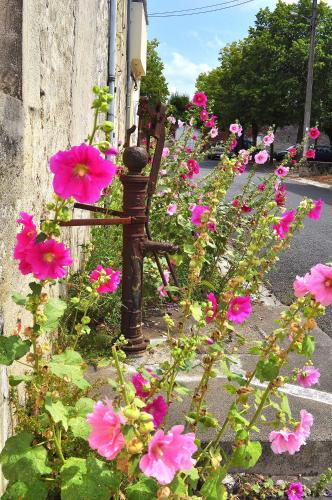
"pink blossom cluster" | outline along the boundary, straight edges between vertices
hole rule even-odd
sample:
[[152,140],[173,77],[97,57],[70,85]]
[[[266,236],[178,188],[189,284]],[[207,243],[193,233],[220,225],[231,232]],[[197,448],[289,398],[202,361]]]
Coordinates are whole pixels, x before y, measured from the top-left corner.
[[200,170],[199,164],[193,159],[188,159],[186,163],[187,171],[188,169],[188,174],[186,177],[188,176],[191,180],[193,177],[193,176],[198,174]]
[[290,483],[290,484],[287,490],[287,496],[288,500],[301,500],[304,496],[304,491],[302,483],[298,482],[294,483]]
[[229,131],[233,134],[237,135],[239,138],[242,134],[243,129],[242,126],[238,123],[232,123],[229,128]]
[[[205,205],[199,205],[193,204],[189,207],[192,213],[191,220],[192,224],[193,224],[197,226],[201,226],[202,224],[202,216],[206,213],[210,214],[211,210],[209,206]],[[209,219],[208,224],[208,230],[212,232],[216,232],[216,225],[214,221]]]
[[104,268],[99,264],[96,269],[90,273],[90,281],[93,282],[99,281],[103,278],[102,282],[96,290],[99,294],[110,293],[115,293],[121,280],[121,271],[115,271],[110,267]]
[[40,280],[63,278],[67,272],[66,267],[71,265],[73,261],[70,254],[70,250],[63,244],[53,239],[47,239],[37,243],[37,230],[33,220],[33,216],[21,211],[20,218],[16,221],[23,225],[22,231],[16,235],[16,244],[14,248],[14,258],[19,261],[19,268],[21,273],[25,275],[32,273],[34,277]]
[[310,293],[314,296],[315,300],[324,306],[328,306],[332,304],[332,267],[324,264],[317,264],[303,277],[296,276],[294,283],[293,282],[294,293],[296,297],[302,297],[309,293]]
[[206,322],[208,323],[212,322],[215,318],[217,314],[218,310],[218,305],[217,300],[215,296],[211,291],[207,296],[208,301],[208,305],[206,309]]
[[[144,411],[152,415],[155,428],[159,427],[162,423],[168,411],[168,407],[166,402],[162,395],[158,395],[152,402],[145,406]],[[134,385],[137,396],[144,399],[149,397],[151,393],[151,389],[150,385],[149,380],[145,379],[141,373],[137,373],[132,376],[131,381]],[[153,377],[157,379],[157,375],[153,373],[151,369],[145,369]]]
[[269,436],[269,440],[271,443],[271,447],[272,451],[276,454],[280,454],[286,452],[292,455],[300,450],[301,446],[306,444],[306,440],[310,435],[310,429],[313,423],[313,417],[310,413],[305,410],[300,410],[300,422],[297,426],[294,431],[283,430],[277,431],[272,431]]
[[284,239],[286,234],[289,232],[290,226],[293,221],[294,221],[296,213],[296,210],[291,210],[285,212],[280,219],[278,223],[272,226],[275,232],[279,237],[280,239]]
[[319,370],[312,366],[304,366],[297,374],[297,381],[301,386],[305,388],[309,388],[319,382],[320,374]]
[[244,322],[250,315],[252,311],[251,302],[251,296],[237,296],[230,301],[229,307],[227,313],[227,319],[235,323],[240,324]]

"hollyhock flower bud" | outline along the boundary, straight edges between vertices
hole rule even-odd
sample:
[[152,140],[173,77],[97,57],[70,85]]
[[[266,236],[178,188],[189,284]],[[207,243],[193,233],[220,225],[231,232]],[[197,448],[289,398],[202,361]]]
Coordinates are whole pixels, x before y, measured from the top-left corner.
[[229,307],[227,313],[227,319],[238,324],[242,323],[250,316],[252,309],[251,304],[251,300],[250,296],[240,296],[233,298],[230,302]]
[[243,206],[242,204],[241,211],[243,211],[245,213],[250,213],[252,209],[248,205],[244,204]]
[[155,428],[159,427],[163,422],[165,417],[167,414],[168,410],[168,406],[165,400],[161,394],[160,396],[156,397],[153,401],[144,408],[145,412],[146,412],[152,415],[153,419],[153,423]]
[[312,127],[311,129],[310,127],[308,134],[311,139],[315,140],[320,136],[320,132],[317,127]]
[[282,177],[286,176],[289,172],[289,167],[285,167],[281,165],[281,166],[278,167],[274,172],[277,177]]
[[129,441],[126,447],[129,454],[138,454],[143,450],[144,446],[143,442],[138,438],[136,437]]
[[193,97],[192,102],[197,106],[205,108],[206,106],[207,101],[207,97],[204,92],[196,92]]
[[320,377],[320,373],[318,369],[317,369],[312,366],[305,366],[298,372],[297,377],[298,384],[305,388],[309,388],[317,383]]
[[116,156],[118,153],[118,149],[116,147],[112,147],[106,151],[105,154],[107,156]]
[[102,401],[98,401],[94,406],[93,412],[87,415],[87,422],[91,425],[92,430],[88,438],[89,446],[96,451],[102,456],[109,460],[113,460],[118,455],[125,445],[125,440],[121,430],[121,424],[125,423],[125,419],[119,414],[114,412],[111,401],[106,401],[105,406]]
[[321,199],[319,199],[314,201],[314,206],[308,214],[308,216],[309,218],[317,220],[320,219],[321,213],[322,207],[323,209],[324,201]]
[[309,275],[305,281],[307,287],[309,292],[315,297],[315,300],[324,306],[328,306],[332,304],[332,267],[322,264],[318,264],[312,268]]
[[286,492],[288,499],[289,500],[301,500],[304,496],[304,492],[303,488],[302,483],[298,482],[296,483],[291,483],[288,488]]
[[254,157],[256,164],[262,164],[266,163],[269,157],[267,151],[263,150],[259,152],[258,152]]
[[54,175],[53,186],[55,193],[63,199],[67,199],[71,197],[82,203],[94,203],[100,199],[103,189],[111,183],[116,172],[116,167],[112,162],[104,159],[97,148],[86,144],[82,144],[79,146],[75,146],[67,151],[60,151],[51,157],[50,162],[50,169]]
[[[211,322],[214,320],[217,314],[218,309],[218,305],[217,300],[215,296],[211,291],[207,296],[209,303],[209,304],[206,310],[206,322],[210,323]],[[212,315],[208,315],[208,312],[212,313]]]
[[306,158],[310,159],[314,159],[315,157],[315,150],[313,149],[308,149],[308,151],[306,153]]
[[161,484],[164,485],[171,483],[175,475],[179,470],[188,471],[192,468],[195,463],[191,456],[196,452],[197,448],[194,442],[196,436],[192,433],[182,434],[184,429],[183,425],[178,425],[172,427],[166,435],[161,429],[157,431],[148,444],[148,453],[141,458],[139,466],[142,471],[146,476],[153,477]]
[[99,281],[103,277],[105,278],[105,282],[101,283],[96,290],[99,294],[110,293],[115,293],[121,280],[121,271],[115,271],[111,268],[104,268],[99,264],[96,269],[90,274],[90,281],[93,282]]
[[240,202],[239,201],[239,200],[235,198],[232,202],[233,207],[237,208],[238,207]]
[[154,429],[155,427],[154,422],[150,421],[151,422],[145,422],[140,424],[139,428],[139,432],[144,435],[147,434],[151,433]]

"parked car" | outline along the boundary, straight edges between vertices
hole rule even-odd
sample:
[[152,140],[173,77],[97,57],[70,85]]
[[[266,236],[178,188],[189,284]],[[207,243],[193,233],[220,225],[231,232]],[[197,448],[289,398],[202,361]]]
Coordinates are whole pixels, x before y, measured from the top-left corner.
[[291,145],[293,146],[289,146],[289,148],[287,148],[287,150],[283,150],[278,152],[274,154],[274,158],[279,162],[282,162],[287,155],[288,154],[288,149],[294,148],[297,148],[297,145]]
[[328,162],[332,162],[332,148],[327,146],[319,146],[315,148],[316,155],[315,153],[315,159],[310,159],[307,161],[315,161]]
[[207,155],[207,158],[213,160],[219,160],[221,156],[224,152],[224,147],[220,145],[216,145],[218,146],[212,146]]

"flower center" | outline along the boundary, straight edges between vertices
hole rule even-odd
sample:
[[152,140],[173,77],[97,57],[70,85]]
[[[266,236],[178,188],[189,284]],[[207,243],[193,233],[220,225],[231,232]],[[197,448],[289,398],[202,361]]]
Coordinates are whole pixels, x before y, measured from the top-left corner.
[[78,163],[74,168],[74,174],[80,177],[84,177],[88,172],[89,170],[87,165],[80,163]]
[[155,456],[155,457],[159,458],[163,457],[164,453],[161,445],[157,444],[153,447],[153,453]]
[[326,279],[324,283],[325,287],[330,288],[332,288],[332,280],[331,278],[327,278],[329,279]]
[[234,304],[233,306],[233,310],[234,312],[238,312],[239,310],[239,305],[238,304]]
[[43,260],[49,263],[51,263],[54,259],[55,258],[55,254],[51,252],[50,252],[43,254]]

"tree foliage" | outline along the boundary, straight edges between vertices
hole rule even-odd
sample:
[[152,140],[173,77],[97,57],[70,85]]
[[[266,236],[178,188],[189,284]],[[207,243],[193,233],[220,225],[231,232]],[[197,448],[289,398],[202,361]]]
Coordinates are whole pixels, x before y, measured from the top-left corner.
[[142,78],[140,92],[142,96],[147,96],[153,102],[161,101],[165,102],[169,94],[167,82],[163,73],[164,69],[164,65],[157,51],[160,42],[155,38],[147,42],[147,70],[146,75]]
[[187,107],[190,101],[189,96],[185,94],[180,94],[176,92],[170,96],[168,104],[169,104],[169,111],[170,113],[175,115],[178,119],[183,120],[185,120],[186,110],[187,112]]
[[[213,111],[229,123],[240,117],[245,126],[252,125],[254,129],[265,125],[274,124],[279,127],[289,124],[299,124],[302,131],[310,33],[311,0],[301,0],[297,3],[289,4],[279,1],[274,11],[267,8],[261,9],[256,16],[255,26],[249,29],[249,34],[242,40],[228,45],[220,51],[219,67],[207,73],[199,75],[196,85],[199,90],[203,90],[214,103]],[[312,114],[312,124],[317,120],[325,131],[332,137],[331,111],[332,107],[331,95],[332,91],[332,34],[328,27],[332,25],[332,8],[321,2],[318,8],[318,19],[315,57]]]

